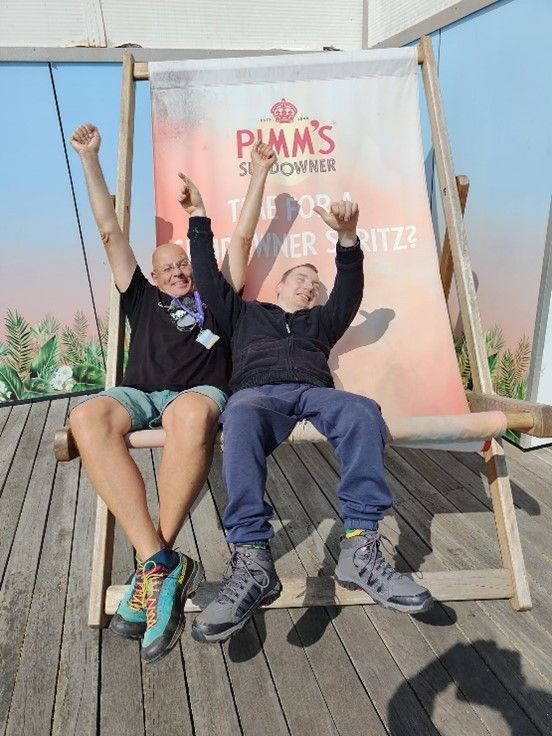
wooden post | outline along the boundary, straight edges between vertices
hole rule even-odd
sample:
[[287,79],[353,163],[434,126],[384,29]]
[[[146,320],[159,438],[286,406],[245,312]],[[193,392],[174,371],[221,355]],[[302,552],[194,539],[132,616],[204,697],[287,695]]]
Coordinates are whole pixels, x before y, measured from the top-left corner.
[[[135,103],[134,58],[129,53],[123,60],[118,156],[117,183],[115,206],[118,220],[124,234],[128,237],[130,228],[130,210]],[[105,604],[105,593],[111,582],[114,526],[114,518],[103,501],[98,496],[91,577],[88,624],[92,627],[98,628],[106,625]],[[122,376],[124,343],[124,316],[120,303],[120,296],[112,278],[110,297],[110,311],[106,374],[106,388],[116,386]]]
[[[445,298],[448,302],[454,269],[450,245],[448,227],[445,232],[441,254],[440,263],[440,272]],[[460,201],[462,216],[464,216],[469,187],[469,180],[467,176],[459,175],[455,177],[456,185]]]
[[[454,168],[444,113],[432,44],[430,37],[422,37],[419,55],[422,62],[422,72],[432,132],[432,136],[454,271],[457,287],[459,304],[469,355],[473,384],[476,391],[492,395],[493,390],[468,248],[459,195],[454,178]],[[493,439],[488,444],[485,453],[485,459],[503,565],[511,572],[514,593],[511,601],[515,610],[526,610],[532,607],[512,498],[511,489],[501,442]]]

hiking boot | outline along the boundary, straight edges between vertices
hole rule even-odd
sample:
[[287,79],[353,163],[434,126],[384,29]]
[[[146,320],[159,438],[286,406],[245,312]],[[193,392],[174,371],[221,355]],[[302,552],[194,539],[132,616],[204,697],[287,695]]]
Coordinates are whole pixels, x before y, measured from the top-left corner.
[[435,602],[427,589],[419,585],[408,575],[395,571],[393,567],[386,562],[380,550],[380,541],[385,538],[377,532],[366,531],[362,535],[341,539],[341,550],[335,573],[336,581],[343,587],[353,590],[360,588],[366,591],[374,601],[387,608],[402,612],[418,613],[428,610]]
[[187,598],[192,596],[202,582],[204,575],[202,565],[178,551],[179,562],[173,570],[169,570],[163,565],[148,561],[144,564],[145,609],[147,627],[143,638],[142,655],[145,661],[149,663],[157,662],[167,655],[178,640],[184,628],[185,622],[184,606]]
[[191,636],[198,642],[222,642],[241,629],[261,605],[267,605],[278,598],[282,589],[281,583],[276,573],[271,553],[268,548],[259,548],[248,545],[238,545],[234,549],[226,568],[223,581],[226,581],[214,600],[197,616],[192,626]]
[[127,583],[129,587],[122,599],[109,625],[110,631],[118,636],[131,639],[141,639],[146,630],[146,614],[144,606],[145,598],[144,590],[143,563],[138,561],[136,572],[132,574]]

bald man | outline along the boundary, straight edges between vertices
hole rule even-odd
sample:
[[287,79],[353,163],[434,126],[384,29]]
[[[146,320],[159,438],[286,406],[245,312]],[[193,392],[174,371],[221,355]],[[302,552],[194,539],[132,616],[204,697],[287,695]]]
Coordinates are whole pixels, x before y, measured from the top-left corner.
[[[99,161],[100,135],[96,127],[87,123],[74,130],[70,143],[81,159],[87,184],[90,202],[131,330],[129,360],[122,383],[78,405],[71,414],[70,425],[90,480],[127,535],[137,554],[137,568],[131,579],[129,588],[109,626],[117,636],[143,638],[142,651],[145,662],[159,662],[177,642],[184,626],[183,606],[186,598],[193,594],[204,577],[200,563],[171,547],[208,474],[219,417],[226,404],[230,366],[230,349],[208,305],[204,303],[194,286],[192,269],[184,248],[170,242],[155,249],[152,258],[151,284],[143,275],[127,238],[120,228]],[[266,177],[277,157],[269,146],[258,143],[252,154],[252,173],[246,198],[228,251],[227,268],[228,280],[237,291],[243,287],[248,256],[259,215]],[[167,434],[158,478],[159,526],[155,525],[148,509],[144,481],[125,444],[124,435],[131,430],[162,426]],[[180,182],[179,201],[183,203],[187,184]]]

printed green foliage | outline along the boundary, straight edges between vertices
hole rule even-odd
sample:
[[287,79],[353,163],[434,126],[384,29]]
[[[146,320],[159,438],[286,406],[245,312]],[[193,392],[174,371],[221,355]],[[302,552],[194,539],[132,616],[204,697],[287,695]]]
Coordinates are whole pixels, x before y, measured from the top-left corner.
[[[509,349],[504,349],[504,342],[502,329],[496,324],[485,334],[488,362],[494,391],[498,394],[507,397],[525,400],[527,393],[527,376],[530,364],[531,350],[531,343],[525,335],[520,338],[516,348],[513,352]],[[463,335],[455,341],[455,347],[464,389],[472,389],[473,385],[466,340]],[[520,433],[507,429],[505,436],[512,441],[518,443],[520,438]]]
[[25,373],[28,369],[32,360],[33,354],[32,332],[29,323],[16,311],[9,310],[5,319],[6,349],[7,362],[20,374]]
[[22,398],[24,391],[23,383],[20,378],[16,370],[9,363],[0,364],[0,396],[4,395],[8,398],[18,399]]
[[[525,335],[521,337],[514,352],[509,349],[505,349],[503,334],[499,326],[495,325],[485,335],[488,362],[493,386],[496,393],[507,397],[525,399],[527,390],[527,375],[529,367],[531,352],[531,343]],[[461,336],[455,340],[455,348],[463,383],[465,389],[472,389],[473,385],[468,352],[465,336]]]
[[40,378],[48,382],[54,374],[58,366],[59,358],[59,343],[57,337],[53,336],[41,347],[33,361],[30,368],[30,378]]
[[[101,347],[98,341],[88,337],[88,322],[81,310],[75,314],[72,325],[63,327],[53,316],[47,315],[33,327],[15,311],[8,311],[5,320],[6,341],[0,344],[0,402],[14,401],[77,391],[91,391],[103,388],[105,384],[105,372]],[[102,321],[103,330],[107,330],[107,319]]]

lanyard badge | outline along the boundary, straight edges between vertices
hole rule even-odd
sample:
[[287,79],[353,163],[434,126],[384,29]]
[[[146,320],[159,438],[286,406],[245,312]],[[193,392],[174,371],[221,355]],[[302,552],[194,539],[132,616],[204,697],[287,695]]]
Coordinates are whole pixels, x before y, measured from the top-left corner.
[[207,349],[210,349],[220,338],[209,329],[204,329],[205,315],[199,293],[194,290],[194,298],[196,309],[196,311],[191,310],[176,297],[173,297],[173,302],[176,302],[180,308],[195,320],[199,327],[199,333],[196,339],[201,345]]

